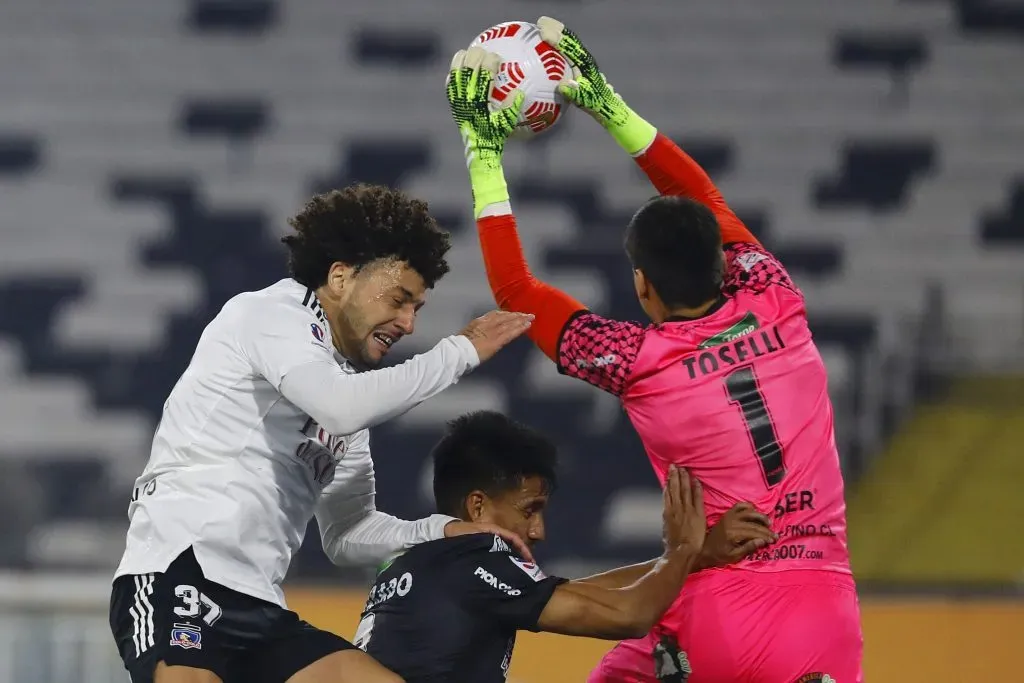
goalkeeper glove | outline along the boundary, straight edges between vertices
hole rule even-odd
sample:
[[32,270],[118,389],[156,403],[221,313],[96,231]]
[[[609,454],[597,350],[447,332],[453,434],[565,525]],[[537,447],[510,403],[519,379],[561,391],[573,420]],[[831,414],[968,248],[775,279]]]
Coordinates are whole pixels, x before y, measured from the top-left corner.
[[658,132],[653,126],[633,111],[614,90],[601,72],[595,59],[576,34],[555,19],[546,16],[540,18],[537,23],[543,40],[554,47],[573,66],[573,79],[563,82],[557,89],[562,95],[596,119],[626,152],[635,156],[648,148]]
[[446,89],[450,110],[462,136],[474,200],[474,214],[478,219],[485,206],[508,201],[509,196],[502,166],[502,160],[505,142],[516,126],[524,97],[518,90],[509,100],[510,104],[495,110],[490,107],[489,98],[493,82],[500,65],[500,57],[479,47],[455,53],[447,80]]

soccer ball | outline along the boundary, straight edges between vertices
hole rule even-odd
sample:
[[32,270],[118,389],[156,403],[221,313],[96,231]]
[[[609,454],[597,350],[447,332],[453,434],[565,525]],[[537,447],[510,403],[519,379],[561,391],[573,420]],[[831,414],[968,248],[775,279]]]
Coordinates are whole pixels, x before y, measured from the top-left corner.
[[564,78],[571,78],[571,68],[566,59],[549,44],[541,39],[539,28],[534,24],[522,21],[508,21],[484,30],[472,43],[470,47],[479,46],[502,57],[502,62],[490,96],[491,102],[496,106],[502,105],[511,92],[518,88],[525,96],[517,127],[512,136],[518,138],[530,138],[549,129],[560,119],[565,102],[555,89]]

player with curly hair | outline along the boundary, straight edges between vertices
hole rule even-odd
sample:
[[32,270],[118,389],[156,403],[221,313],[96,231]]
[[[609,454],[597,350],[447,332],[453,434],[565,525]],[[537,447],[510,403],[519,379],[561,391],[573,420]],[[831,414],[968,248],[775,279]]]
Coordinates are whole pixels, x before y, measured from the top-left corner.
[[317,518],[325,551],[335,563],[374,565],[420,543],[470,533],[497,533],[530,554],[520,537],[491,525],[469,523],[442,514],[408,522],[377,511],[368,428],[401,414],[448,387],[529,327],[532,315],[494,311],[401,365],[376,369],[393,345],[412,331],[427,292],[448,270],[449,235],[440,228],[424,203],[384,186],[358,185],[315,196],[291,222],[294,232],[285,238],[291,276],[265,289],[232,297],[203,332],[191,361],[165,403],[148,464],[136,483],[130,504],[127,546],[113,583],[110,612],[111,628],[133,683],[213,683],[239,681],[262,683],[390,683],[401,680],[339,636],[312,627],[287,609],[281,585],[312,516]]

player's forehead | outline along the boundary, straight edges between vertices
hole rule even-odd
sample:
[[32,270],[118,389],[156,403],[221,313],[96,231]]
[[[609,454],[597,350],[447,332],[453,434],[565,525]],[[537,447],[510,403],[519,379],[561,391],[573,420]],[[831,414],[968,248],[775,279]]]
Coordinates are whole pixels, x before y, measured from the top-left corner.
[[519,488],[516,492],[516,496],[520,502],[530,503],[531,502],[546,502],[550,495],[550,485],[546,478],[536,475],[527,475],[521,479]]
[[407,262],[395,259],[379,259],[362,268],[361,276],[378,292],[399,295],[414,303],[419,303],[424,300],[427,289],[423,277],[412,267]]

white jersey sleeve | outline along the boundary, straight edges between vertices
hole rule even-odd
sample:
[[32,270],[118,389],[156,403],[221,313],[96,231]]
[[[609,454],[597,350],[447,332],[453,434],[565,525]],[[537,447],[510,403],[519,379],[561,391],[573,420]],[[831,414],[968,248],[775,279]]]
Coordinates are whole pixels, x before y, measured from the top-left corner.
[[370,565],[384,562],[420,543],[443,538],[445,525],[456,518],[436,514],[420,520],[406,521],[375,510],[375,479],[369,444],[369,431],[364,431],[354,437],[344,457],[338,463],[333,482],[324,489],[316,509],[316,516],[325,553],[337,565]]
[[457,382],[461,377],[479,364],[479,358],[471,342],[463,336],[454,336],[443,339],[431,349],[399,365],[360,373],[348,372],[334,360],[327,331],[311,312],[298,306],[281,306],[242,318],[241,347],[255,369],[287,399],[332,434],[351,434],[402,414]]

